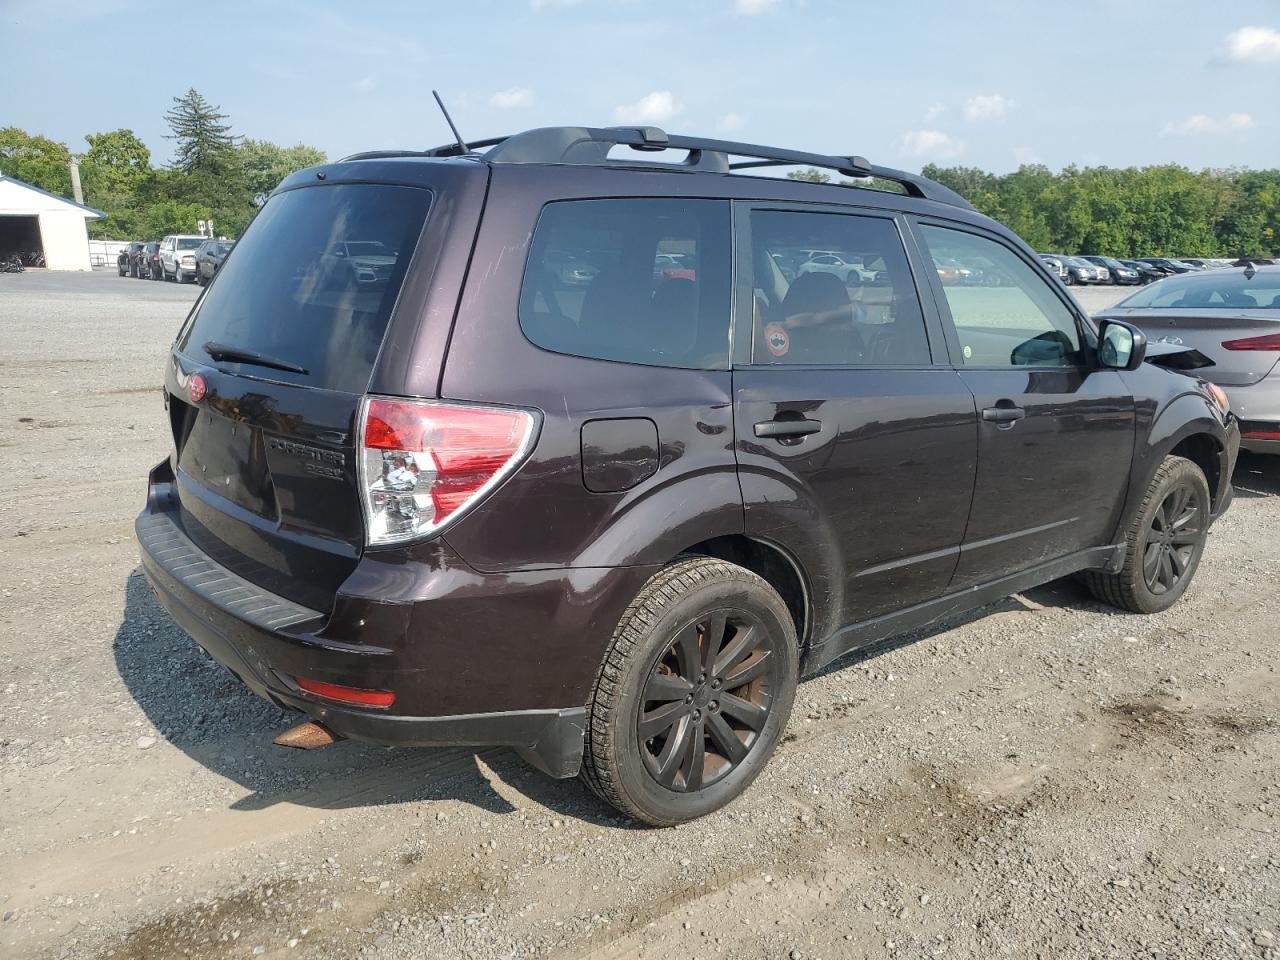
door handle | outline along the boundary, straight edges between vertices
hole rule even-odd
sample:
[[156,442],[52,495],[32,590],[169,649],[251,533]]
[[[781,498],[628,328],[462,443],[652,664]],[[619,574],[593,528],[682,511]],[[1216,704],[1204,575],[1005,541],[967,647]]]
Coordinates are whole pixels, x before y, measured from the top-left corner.
[[1011,404],[1006,406],[999,405],[982,410],[982,418],[986,421],[1006,424],[1010,424],[1024,418],[1026,414],[1025,409]]
[[760,438],[780,438],[797,437],[817,433],[821,428],[821,421],[806,419],[789,419],[787,420],[773,420],[754,423],[754,435]]

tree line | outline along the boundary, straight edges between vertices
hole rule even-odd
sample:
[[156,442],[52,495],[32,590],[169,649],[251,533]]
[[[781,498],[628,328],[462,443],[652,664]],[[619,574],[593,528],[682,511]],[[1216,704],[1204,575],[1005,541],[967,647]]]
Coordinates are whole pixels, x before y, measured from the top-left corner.
[[[1119,168],[1070,166],[1055,174],[1043,165],[1025,165],[1010,174],[998,175],[975,168],[926,165],[922,174],[958,192],[981,212],[1004,223],[1040,252],[1113,256],[1263,257],[1280,255],[1280,169],[1254,170],[1237,169],[1195,171],[1176,165]],[[820,170],[804,170],[790,174],[793,178],[829,182],[832,177]]]
[[[225,114],[193,89],[174,99],[174,106],[164,115],[175,143],[173,160],[166,166],[153,166],[150,149],[129,128],[85,135],[88,150],[73,155],[78,159],[85,203],[106,212],[109,218],[88,223],[93,238],[138,240],[157,239],[169,233],[194,233],[199,220],[213,220],[217,234],[236,238],[278,183],[293,171],[327,161],[322,151],[304,144],[287,147],[234,134]],[[0,172],[72,200],[73,196],[70,168],[73,151],[64,143],[14,127],[0,128]]]

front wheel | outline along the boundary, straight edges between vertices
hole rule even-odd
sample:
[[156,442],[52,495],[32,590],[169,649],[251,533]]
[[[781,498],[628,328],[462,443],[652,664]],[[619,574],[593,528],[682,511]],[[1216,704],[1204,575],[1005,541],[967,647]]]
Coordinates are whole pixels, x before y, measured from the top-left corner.
[[627,815],[654,826],[671,826],[711,813],[739,796],[763,769],[783,732],[793,703],[798,677],[798,647],[794,623],[784,601],[766,581],[748,570],[720,560],[699,557],[677,561],[654,575],[627,609],[613,635],[590,702],[582,777],[594,792]]
[[1182,596],[1192,580],[1203,552],[1210,520],[1211,496],[1205,475],[1196,464],[1182,457],[1170,456],[1164,459],[1150,483],[1143,501],[1126,528],[1126,549],[1124,565],[1118,574],[1088,572],[1085,581],[1096,598],[1117,607],[1137,613],[1155,613],[1167,609]]

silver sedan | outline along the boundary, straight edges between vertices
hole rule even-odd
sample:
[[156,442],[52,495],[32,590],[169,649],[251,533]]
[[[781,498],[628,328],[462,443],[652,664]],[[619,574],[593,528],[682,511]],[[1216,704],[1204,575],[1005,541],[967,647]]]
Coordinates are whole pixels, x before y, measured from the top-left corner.
[[1178,344],[1201,352],[1213,365],[1195,370],[1195,374],[1222,387],[1230,399],[1231,408],[1241,422],[1242,448],[1259,453],[1280,454],[1280,327],[1280,266],[1265,265],[1207,271],[1173,276],[1144,287],[1097,316],[1123,320],[1141,327],[1152,342]]

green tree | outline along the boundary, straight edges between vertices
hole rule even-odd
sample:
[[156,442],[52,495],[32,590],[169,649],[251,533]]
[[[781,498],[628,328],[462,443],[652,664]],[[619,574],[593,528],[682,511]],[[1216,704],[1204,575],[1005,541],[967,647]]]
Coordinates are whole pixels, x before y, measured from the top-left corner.
[[198,220],[207,220],[214,216],[213,211],[209,206],[196,202],[183,202],[172,200],[162,200],[147,206],[144,214],[139,223],[140,234],[152,238],[158,238],[170,233],[196,233]]
[[119,129],[112,132],[89,134],[84,137],[91,147],[81,158],[81,173],[87,199],[94,198],[98,192],[121,194],[136,193],[141,183],[151,174],[150,151],[130,129]]
[[0,173],[11,176],[45,190],[70,198],[72,194],[69,165],[71,155],[67,145],[43,136],[30,134],[17,127],[0,128]]
[[826,183],[831,182],[832,178],[828,173],[814,168],[804,168],[806,169],[789,171],[786,175],[788,179],[818,183]]
[[223,122],[229,117],[219,112],[219,108],[208,103],[193,87],[183,96],[173,98],[175,105],[164,117],[173,133],[169,138],[176,141],[175,156],[172,164],[174,168],[190,174],[199,170],[216,169],[239,140],[232,134],[230,125]]
[[319,149],[300,143],[291,147],[283,147],[268,141],[245,138],[238,147],[247,185],[255,205],[260,207],[275,188],[290,174],[300,169],[325,163],[328,157]]

